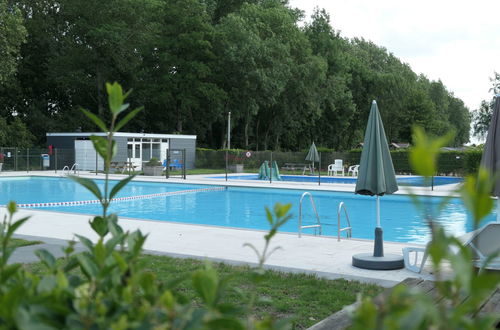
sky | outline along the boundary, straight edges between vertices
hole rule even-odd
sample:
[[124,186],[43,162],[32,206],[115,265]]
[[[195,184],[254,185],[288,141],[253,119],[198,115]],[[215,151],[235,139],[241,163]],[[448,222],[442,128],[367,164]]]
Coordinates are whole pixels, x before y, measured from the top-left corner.
[[500,0],[451,1],[447,0],[423,0],[417,1],[389,0],[289,0],[290,6],[304,10],[308,21],[315,7],[324,8],[330,15],[330,22],[333,28],[339,31],[343,37],[362,37],[384,47],[405,63],[409,64],[414,72],[423,74],[431,80],[441,80],[448,90],[463,101],[470,111],[477,109],[482,100],[491,100],[493,93],[488,91],[492,85],[489,79],[495,71],[500,73]]

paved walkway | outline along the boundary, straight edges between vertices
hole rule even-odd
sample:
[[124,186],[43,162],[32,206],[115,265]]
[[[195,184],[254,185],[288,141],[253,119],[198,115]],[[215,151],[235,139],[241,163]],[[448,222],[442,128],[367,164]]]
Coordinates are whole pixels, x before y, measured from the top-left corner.
[[[427,272],[421,275],[403,269],[390,271],[375,271],[356,268],[351,265],[352,254],[373,251],[373,241],[353,239],[338,242],[336,238],[328,237],[303,236],[299,239],[296,234],[278,233],[272,242],[272,247],[281,247],[269,259],[265,265],[270,268],[286,271],[312,273],[329,278],[343,278],[375,283],[388,287],[393,285],[408,277],[421,277],[425,279],[432,279],[432,275]],[[180,257],[206,258],[217,261],[223,261],[235,264],[256,264],[257,258],[252,250],[242,244],[251,243],[260,250],[263,246],[264,231],[205,226],[124,218],[120,218],[120,224],[127,230],[139,229],[149,235],[144,248],[150,253],[163,254]],[[21,209],[16,217],[28,215],[32,218],[16,232],[23,237],[47,242],[42,247],[58,253],[67,240],[74,239],[75,234],[83,235],[95,240],[96,238],[88,223],[91,216],[32,209]],[[33,251],[41,246],[21,248],[12,260],[18,262],[33,262]],[[285,183],[287,184],[273,184],[272,187],[291,187],[311,190],[315,188],[323,190],[340,190],[334,185],[311,186],[311,185]],[[410,244],[384,242],[384,252],[401,254],[401,248]],[[207,183],[195,177],[187,181],[181,180],[174,181],[189,183]],[[252,186],[257,183],[230,182],[231,185]],[[449,189],[440,188],[435,194],[449,193]],[[143,181],[158,181],[153,177],[143,177]],[[343,189],[353,190],[353,185],[344,185]],[[0,218],[6,212],[5,208],[0,208]],[[35,174],[48,175],[47,171]],[[222,184],[217,180],[216,184]]]
[[[272,241],[272,247],[281,247],[268,259],[267,266],[274,269],[299,272],[314,273],[329,278],[343,278],[375,283],[385,286],[390,286],[408,277],[414,277],[418,275],[404,269],[389,271],[372,271],[351,267],[352,254],[372,251],[374,242],[365,240],[343,240],[339,242],[335,238],[325,237],[303,236],[299,239],[297,235],[287,234],[278,234]],[[138,229],[149,235],[144,248],[152,253],[163,254],[179,257],[208,258],[212,260],[229,262],[235,264],[254,264],[257,260],[254,252],[242,244],[247,243],[253,244],[260,250],[263,246],[263,231],[233,229],[196,225],[191,225],[121,218],[120,222],[126,231]],[[30,220],[16,232],[24,238],[41,240],[47,243],[42,246],[23,247],[13,260],[17,262],[30,262],[37,259],[29,256],[34,250],[43,247],[62,256],[60,247],[68,240],[74,239],[74,234],[84,235],[95,240],[97,236],[93,233],[88,223],[90,216],[33,210],[20,210],[18,216],[31,216]],[[384,242],[385,253],[401,253],[401,248],[408,245]],[[423,278],[430,278],[427,273]]]

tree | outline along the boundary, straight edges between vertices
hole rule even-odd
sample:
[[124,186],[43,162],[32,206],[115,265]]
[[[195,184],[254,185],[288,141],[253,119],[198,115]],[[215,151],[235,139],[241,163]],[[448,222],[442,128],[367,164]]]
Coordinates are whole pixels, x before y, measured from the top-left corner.
[[[493,112],[494,104],[494,98],[490,101],[482,100],[479,108],[473,111],[472,115],[473,127],[473,133],[475,136],[483,138],[487,133]],[[492,84],[492,86],[489,91],[496,95],[500,92],[500,74],[494,71],[493,77],[489,78]]]
[[316,84],[311,81],[306,82],[304,92],[313,97],[308,103],[313,106],[316,99],[318,103],[318,112],[322,117],[315,120],[316,124],[313,131],[313,135],[308,140],[316,140],[320,145],[331,147],[338,150],[351,147],[352,139],[350,133],[356,114],[356,106],[353,101],[352,93],[348,86],[351,80],[350,67],[348,56],[348,42],[340,37],[340,33],[331,27],[329,15],[323,10],[318,9],[313,13],[311,23],[305,26],[304,31],[310,42],[313,54],[326,62],[324,77],[320,73],[316,75]]
[[149,43],[154,32],[154,20],[149,18],[156,12],[157,0],[125,1],[118,0],[106,1],[46,0],[18,0],[18,6],[22,11],[28,35],[27,41],[21,48],[18,75],[9,86],[0,86],[0,96],[2,103],[0,113],[18,113],[36,137],[36,144],[44,144],[46,131],[63,131],[74,130],[80,127],[85,130],[95,130],[94,126],[86,121],[79,110],[80,107],[102,109],[106,101],[102,96],[105,80],[121,80],[128,86],[137,85],[137,74],[142,65],[144,44]]
[[463,100],[456,98],[451,94],[447,97],[449,97],[448,118],[449,122],[455,130],[456,134],[455,133],[454,144],[456,146],[460,146],[470,141],[470,135],[471,115],[468,108],[464,104]]
[[291,69],[292,61],[290,52],[289,37],[290,28],[293,26],[295,18],[288,9],[277,1],[269,1],[262,5],[245,4],[237,13],[229,14],[216,26],[217,38],[216,52],[218,60],[217,82],[226,92],[229,98],[225,108],[233,114],[235,121],[240,121],[242,146],[249,148],[251,129],[250,125],[260,109],[269,109],[277,103],[279,98],[291,76]]
[[15,117],[10,124],[4,119],[5,118],[0,117],[0,146],[14,147],[25,148],[31,147],[34,137],[28,129],[27,127],[19,118]]
[[21,44],[26,40],[26,30],[23,24],[23,20],[19,9],[12,1],[6,0],[0,0],[0,84],[2,84],[13,75],[16,70],[18,60],[18,56]]
[[215,58],[212,48],[212,42],[214,31],[205,8],[199,0],[167,0],[163,9],[163,14],[158,51],[158,68],[156,73],[160,82],[159,92],[169,113],[168,120],[176,125],[171,128],[180,133],[188,131],[184,127],[190,127],[188,132],[204,134],[212,116],[218,117],[213,111],[213,107],[206,107],[211,103],[217,104],[224,94],[212,80],[212,69]]
[[[287,0],[104,0],[0,0],[3,16],[7,15],[18,29],[1,26],[0,52],[7,39],[12,50],[19,47],[19,52],[0,58],[0,66],[9,67],[9,79],[0,84],[0,115],[11,124],[15,115],[26,124],[35,137],[35,144],[44,144],[46,131],[95,130],[95,126],[84,119],[79,108],[88,108],[102,115],[107,102],[103,95],[104,81],[120,81],[128,88],[134,87],[135,103],[145,105],[145,111],[126,127],[130,131],[197,134],[199,146],[217,148],[225,145],[227,112],[232,112],[232,147],[297,150],[307,147],[312,139],[320,146],[343,150],[356,146],[362,139],[371,102],[374,98],[379,103],[387,135],[391,141],[405,142],[409,140],[412,120],[421,124],[432,134],[440,134],[451,129],[457,132],[454,144],[459,145],[468,139],[468,109],[439,81],[430,81],[424,76],[417,76],[410,67],[384,48],[362,39],[346,39],[332,27],[329,15],[323,10],[315,10],[310,23],[300,26],[302,11],[289,7]],[[22,24],[27,30],[26,42],[10,36],[22,33]],[[17,72],[13,76],[12,65],[17,63]]]
[[478,137],[483,138],[485,137],[489,128],[490,123],[493,112],[494,102],[490,101],[482,100],[479,108],[473,111],[472,118],[473,116],[473,134]]

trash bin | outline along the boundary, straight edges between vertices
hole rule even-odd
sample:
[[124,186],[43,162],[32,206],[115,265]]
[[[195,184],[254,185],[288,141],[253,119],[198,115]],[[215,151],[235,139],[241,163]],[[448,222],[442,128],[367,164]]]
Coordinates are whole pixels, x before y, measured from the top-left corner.
[[41,154],[42,161],[42,165],[44,169],[46,169],[50,167],[50,156],[47,154]]

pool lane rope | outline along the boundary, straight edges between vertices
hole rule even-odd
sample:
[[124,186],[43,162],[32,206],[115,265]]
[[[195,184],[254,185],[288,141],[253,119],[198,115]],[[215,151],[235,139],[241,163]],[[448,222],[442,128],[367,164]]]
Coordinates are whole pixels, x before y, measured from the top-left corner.
[[[204,188],[192,189],[177,191],[159,193],[126,197],[113,198],[112,202],[132,200],[136,200],[156,198],[160,197],[178,195],[188,194],[202,192],[218,191],[222,191],[226,189],[225,187],[211,187],[209,188]],[[35,203],[17,204],[18,207],[23,208],[50,207],[63,206],[83,205],[90,204],[98,204],[102,202],[99,200],[87,200],[83,201],[79,201],[57,202]],[[6,205],[0,205],[1,207]]]

